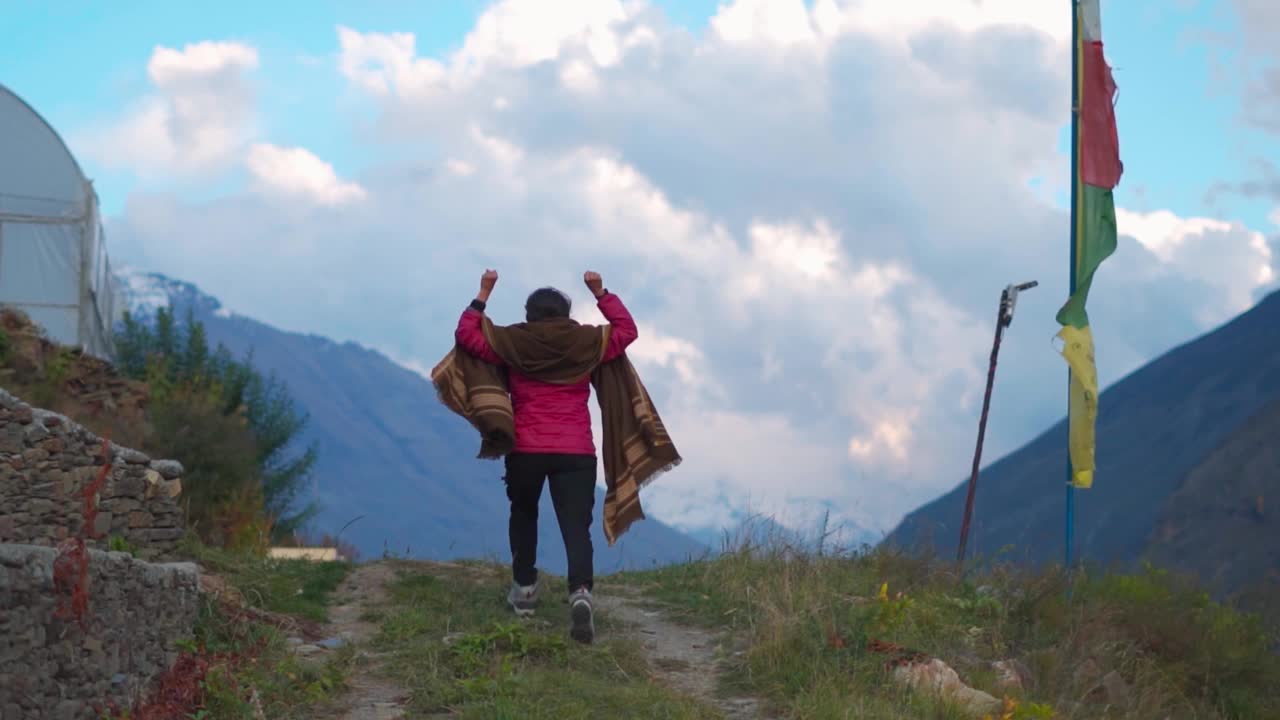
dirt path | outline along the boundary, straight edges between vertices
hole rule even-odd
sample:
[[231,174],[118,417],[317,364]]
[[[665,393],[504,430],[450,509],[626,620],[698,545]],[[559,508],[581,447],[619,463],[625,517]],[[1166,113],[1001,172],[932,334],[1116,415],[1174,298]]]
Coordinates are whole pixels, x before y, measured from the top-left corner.
[[760,720],[766,717],[756,699],[742,697],[723,698],[718,692],[723,671],[719,650],[722,643],[722,637],[709,631],[672,622],[661,610],[647,607],[623,590],[621,594],[605,593],[596,598],[599,613],[629,626],[637,634],[656,677],[663,685],[719,709],[727,720]]
[[[329,612],[330,620],[325,629],[326,636],[354,646],[357,655],[347,678],[349,687],[336,707],[322,717],[338,720],[394,720],[405,717],[404,705],[406,701],[404,690],[382,677],[380,656],[369,648],[369,644],[377,629],[374,624],[361,619],[365,613],[384,603],[386,595],[386,585],[396,576],[393,567],[387,563],[367,563],[356,566],[336,592]],[[315,652],[303,645],[301,654]]]
[[[719,709],[727,720],[765,720],[765,715],[758,700],[745,697],[722,697],[718,692],[723,671],[721,652],[723,638],[714,632],[673,622],[662,610],[650,606],[629,588],[610,588],[596,597],[597,613],[639,640],[657,683]],[[327,640],[294,648],[302,656],[324,656],[336,645],[352,645],[356,654],[347,678],[349,688],[336,705],[319,716],[325,720],[395,720],[406,717],[406,692],[384,676],[382,657],[369,646],[378,628],[361,617],[385,604],[388,584],[396,577],[392,563],[378,562],[358,565],[336,591],[323,634]]]

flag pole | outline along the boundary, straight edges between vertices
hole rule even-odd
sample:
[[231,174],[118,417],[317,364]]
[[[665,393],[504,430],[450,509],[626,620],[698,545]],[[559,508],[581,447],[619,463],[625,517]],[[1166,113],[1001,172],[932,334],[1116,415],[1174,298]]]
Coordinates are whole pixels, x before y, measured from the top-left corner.
[[[1072,22],[1072,50],[1071,159],[1071,172],[1072,178],[1069,258],[1069,297],[1075,296],[1077,281],[1078,214],[1080,199],[1080,153],[1079,142],[1081,93],[1080,88],[1081,77],[1080,66],[1081,57],[1079,0],[1071,0]],[[1064,570],[1069,570],[1072,562],[1075,500],[1070,445],[1069,440],[1066,464],[1065,533]],[[1070,394],[1072,377],[1068,366],[1068,428],[1070,428],[1071,412]]]

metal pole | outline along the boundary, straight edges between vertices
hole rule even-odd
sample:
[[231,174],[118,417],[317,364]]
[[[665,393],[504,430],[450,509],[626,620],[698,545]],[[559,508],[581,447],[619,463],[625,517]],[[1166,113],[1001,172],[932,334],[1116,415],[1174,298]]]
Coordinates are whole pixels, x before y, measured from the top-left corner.
[[[1072,10],[1072,145],[1071,169],[1072,179],[1070,235],[1069,295],[1074,296],[1077,284],[1077,255],[1078,217],[1080,198],[1079,133],[1081,93],[1080,50],[1080,0],[1071,0]],[[1073,471],[1068,440],[1066,464],[1065,540],[1064,559],[1064,570],[1071,568],[1073,547],[1075,496],[1073,482]],[[1068,366],[1068,439],[1070,435],[1071,407],[1070,402],[1072,376]]]
[[1003,330],[1011,324],[1017,297],[1019,292],[1035,287],[1038,283],[1034,281],[1018,285],[1010,285],[1003,290],[1000,301],[983,402],[976,445],[967,492],[966,501],[957,553],[957,567],[962,568],[964,560],[974,505],[982,451],[994,382],[994,378]]
[[976,445],[967,492],[956,562],[958,567],[963,566],[974,503],[980,464],[981,455],[993,386],[999,348],[1004,328],[1004,316],[1007,293],[1002,293],[991,354],[982,409],[981,411]]

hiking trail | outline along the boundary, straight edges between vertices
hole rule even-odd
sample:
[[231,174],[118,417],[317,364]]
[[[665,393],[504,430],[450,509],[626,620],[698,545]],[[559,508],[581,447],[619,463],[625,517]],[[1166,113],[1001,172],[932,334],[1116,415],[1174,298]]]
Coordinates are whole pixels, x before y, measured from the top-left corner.
[[368,612],[385,603],[388,583],[395,578],[395,568],[385,561],[359,564],[345,579],[335,594],[325,631],[327,638],[341,638],[342,645],[353,645],[356,655],[347,679],[348,689],[339,699],[336,705],[320,717],[336,720],[396,720],[404,717],[408,697],[405,690],[386,678],[382,668],[381,656],[370,648],[370,642],[377,631],[376,625],[361,618]]
[[[726,720],[762,720],[766,717],[758,700],[747,697],[725,697],[720,694],[723,671],[721,647],[727,647],[727,638],[722,634],[673,621],[666,611],[631,587],[606,587],[595,599],[598,627],[601,620],[607,625],[604,633],[597,632],[597,641],[608,640],[607,633],[618,632],[637,641],[649,665],[655,683],[720,711]],[[335,646],[351,646],[356,654],[347,677],[348,690],[318,717],[328,720],[396,720],[407,717],[408,692],[387,677],[382,655],[370,647],[378,628],[363,617],[387,604],[388,586],[396,579],[396,564],[383,561],[359,564],[344,580],[335,593],[323,635],[330,639],[316,644],[301,644],[293,649],[302,657],[325,654]],[[436,575],[447,568],[456,569],[451,563],[413,563],[421,569]],[[545,607],[538,616],[546,617]]]
[[757,699],[746,697],[723,697],[719,692],[723,670],[720,648],[726,643],[724,635],[672,621],[658,604],[641,599],[635,589],[615,587],[595,598],[597,615],[626,626],[629,632],[634,632],[648,660],[656,681],[667,687],[718,709],[727,720],[762,720],[766,718]]

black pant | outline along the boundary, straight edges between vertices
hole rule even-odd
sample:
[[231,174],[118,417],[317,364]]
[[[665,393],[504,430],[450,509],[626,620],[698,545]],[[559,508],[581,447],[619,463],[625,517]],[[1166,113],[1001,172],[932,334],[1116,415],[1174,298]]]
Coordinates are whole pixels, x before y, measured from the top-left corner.
[[595,495],[597,468],[596,456],[587,455],[540,454],[513,453],[506,457],[506,486],[511,505],[509,530],[514,581],[523,586],[535,585],[538,576],[536,566],[539,504],[544,484],[549,477],[551,495],[565,546],[570,590],[593,587],[593,550],[590,532]]

